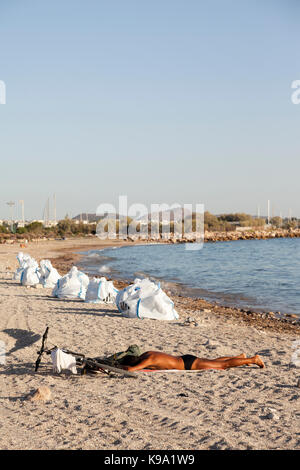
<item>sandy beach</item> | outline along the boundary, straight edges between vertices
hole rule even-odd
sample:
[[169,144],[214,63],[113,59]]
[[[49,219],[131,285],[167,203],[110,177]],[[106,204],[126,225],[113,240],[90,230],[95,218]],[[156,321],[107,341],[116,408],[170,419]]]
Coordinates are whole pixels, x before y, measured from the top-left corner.
[[[176,449],[180,450],[225,449],[300,449],[299,369],[291,361],[296,350],[295,341],[300,339],[300,322],[280,321],[270,316],[259,317],[252,313],[221,307],[199,300],[176,296],[172,297],[180,316],[179,320],[169,322],[123,318],[112,305],[86,304],[82,301],[66,301],[53,298],[50,289],[25,288],[11,279],[17,265],[16,255],[19,250],[28,253],[38,261],[47,257],[62,274],[80,258],[76,252],[113,245],[93,239],[29,243],[25,250],[16,245],[0,245],[0,339],[6,346],[6,363],[0,366],[0,406],[1,420],[0,449]],[[34,373],[34,365],[45,327],[49,325],[49,345],[55,345],[93,356],[109,355],[126,349],[130,344],[137,344],[142,351],[157,350],[176,355],[191,353],[200,357],[212,358],[245,353],[248,357],[259,353],[267,366],[263,370],[255,366],[235,368],[223,371],[208,370],[195,373],[158,372],[140,373],[136,379],[126,378],[119,375],[75,376],[53,374],[49,356],[45,356],[38,372]],[[26,400],[26,394],[43,385],[50,387],[52,398],[45,403]],[[185,319],[193,317],[199,326],[186,326]]]

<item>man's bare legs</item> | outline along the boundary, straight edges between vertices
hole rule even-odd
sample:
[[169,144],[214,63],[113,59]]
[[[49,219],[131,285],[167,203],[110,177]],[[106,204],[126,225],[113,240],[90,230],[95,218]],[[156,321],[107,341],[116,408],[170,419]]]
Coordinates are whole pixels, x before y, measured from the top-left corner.
[[246,354],[243,353],[237,356],[230,356],[220,357],[213,360],[217,361],[224,361],[234,358],[246,358]]
[[192,370],[212,369],[223,370],[230,368],[237,367],[245,365],[256,365],[260,367],[260,368],[264,368],[265,366],[262,360],[258,354],[250,358],[243,357],[219,358],[215,360],[197,359],[194,362],[192,366]]
[[[181,357],[173,356],[155,351],[150,351],[141,355],[137,360],[136,364],[132,366],[124,366],[124,369],[131,371],[136,371],[146,369],[166,370],[170,369],[185,370],[183,361]],[[257,365],[261,368],[263,368],[264,364],[261,358],[257,355],[251,358],[246,358],[245,354],[240,354],[242,355],[231,357],[221,357],[213,360],[196,358],[192,365],[191,369],[193,370],[212,369],[223,370],[228,368],[237,367],[245,365]]]

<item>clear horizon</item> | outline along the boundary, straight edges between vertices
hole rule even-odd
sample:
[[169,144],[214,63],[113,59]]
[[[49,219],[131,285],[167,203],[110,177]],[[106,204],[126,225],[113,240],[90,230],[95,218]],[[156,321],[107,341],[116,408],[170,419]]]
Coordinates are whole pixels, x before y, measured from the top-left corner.
[[[106,2],[93,0],[82,1],[22,2],[18,0],[0,3],[0,80],[7,87],[5,104],[0,104],[0,150],[1,160],[0,219],[8,219],[11,212],[6,202],[24,200],[26,219],[42,219],[47,200],[56,194],[58,219],[83,213],[95,213],[99,203],[109,203],[118,207],[118,195],[127,194],[129,204],[140,203],[149,206],[155,203],[205,204],[205,210],[214,214],[244,212],[255,216],[259,205],[260,215],[267,214],[267,200],[271,201],[271,215],[300,217],[299,180],[300,165],[298,132],[300,121],[300,106],[292,102],[292,83],[300,78],[298,45],[300,38],[299,24],[300,4],[294,0],[196,1],[170,1],[145,3],[135,0]],[[21,215],[16,206],[15,214]]]

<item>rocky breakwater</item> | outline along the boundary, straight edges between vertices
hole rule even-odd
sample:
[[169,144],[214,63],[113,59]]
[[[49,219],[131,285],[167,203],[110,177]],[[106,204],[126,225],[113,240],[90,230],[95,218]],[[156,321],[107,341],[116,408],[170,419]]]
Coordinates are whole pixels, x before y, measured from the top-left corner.
[[[300,229],[282,229],[248,230],[250,229],[245,230],[239,229],[239,230],[223,232],[215,231],[205,231],[204,236],[204,242],[230,241],[241,240],[261,239],[284,238],[296,238],[300,237]],[[129,241],[135,242],[139,241],[151,243],[192,243],[203,240],[203,236],[199,233],[192,233],[178,236],[172,234],[160,236],[152,237],[141,236],[139,235],[128,237]]]
[[266,230],[242,230],[226,232],[212,232],[206,231],[204,237],[205,241],[209,242],[224,241],[244,240],[255,239],[260,239],[283,238],[296,238],[300,237],[300,229],[270,229]]

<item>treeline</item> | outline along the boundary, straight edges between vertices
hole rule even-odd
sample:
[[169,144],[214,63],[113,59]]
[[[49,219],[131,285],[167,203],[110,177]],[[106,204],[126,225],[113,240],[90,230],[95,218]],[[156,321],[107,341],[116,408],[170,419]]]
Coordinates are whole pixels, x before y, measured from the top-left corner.
[[263,228],[267,221],[263,218],[255,218],[250,215],[245,213],[241,213],[223,214],[216,216],[206,211],[204,215],[204,220],[205,230],[210,231],[234,231],[238,227],[242,227]]
[[[250,227],[254,229],[263,229],[267,223],[266,218],[260,217],[262,218],[254,217],[245,213],[240,213],[222,214],[217,216],[205,211],[204,218],[205,231],[234,231],[238,227]],[[279,217],[274,217],[270,219],[270,225],[275,228],[289,229],[290,228],[297,228],[299,224],[298,219],[294,218],[290,220]]]
[[66,218],[60,221],[59,221],[57,225],[52,227],[44,227],[43,223],[37,222],[33,222],[29,224],[24,227],[17,227],[15,224],[13,227],[5,226],[4,225],[0,226],[0,238],[6,238],[10,237],[14,234],[17,239],[28,239],[44,237],[51,238],[62,238],[68,236],[74,236],[96,234],[96,224],[85,224],[81,223],[77,224],[70,219]]
[[[17,239],[27,238],[28,239],[44,237],[51,238],[61,238],[75,236],[95,235],[97,226],[96,222],[88,224],[81,223],[77,223],[72,219],[66,218],[59,221],[57,225],[53,227],[46,227],[40,222],[32,222],[24,227],[0,225],[0,238],[11,238],[13,234]],[[250,227],[256,230],[263,229],[266,224],[266,218],[257,218],[245,213],[222,214],[217,216],[207,211],[204,214],[204,231],[223,232],[235,231],[237,227]],[[124,217],[120,221],[116,220],[116,233],[118,234],[120,230],[124,233],[124,231],[130,234],[130,227],[133,227],[136,232],[144,231],[160,233],[166,231],[166,227],[161,223],[146,224],[148,228],[137,222],[136,223],[128,216],[126,220]],[[271,225],[275,228],[289,229],[298,227],[299,223],[298,219],[294,218],[290,220],[275,217],[270,220]],[[196,218],[198,214],[195,213],[187,217],[182,228],[182,232],[197,231]],[[171,220],[169,225],[171,234],[180,231],[181,227],[179,222]],[[105,232],[110,231],[110,227],[109,223],[104,223],[103,229]]]

